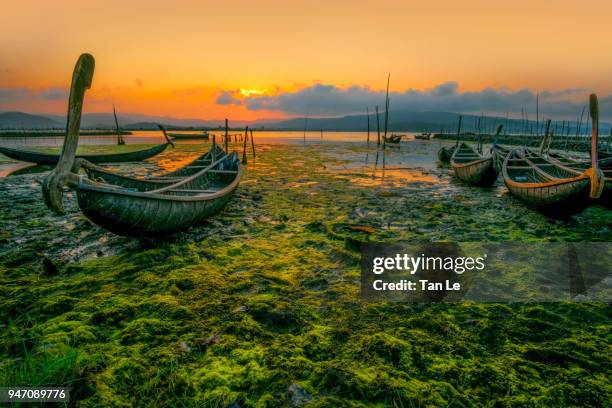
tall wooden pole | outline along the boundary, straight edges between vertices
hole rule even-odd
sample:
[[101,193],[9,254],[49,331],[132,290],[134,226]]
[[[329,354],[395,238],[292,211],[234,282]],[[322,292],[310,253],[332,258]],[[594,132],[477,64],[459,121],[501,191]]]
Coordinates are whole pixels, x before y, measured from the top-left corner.
[[377,131],[378,136],[377,141],[377,146],[379,146],[381,142],[380,123],[379,116],[378,105],[376,105],[375,109],[376,113]]
[[255,159],[255,147],[254,142],[253,131],[251,128],[250,133],[250,135],[252,151],[253,159]]
[[113,103],[113,111],[114,119],[116,127],[117,139],[117,144],[120,145],[124,145],[125,143],[125,141],[123,140],[119,126],[115,108],[115,106]]
[[225,122],[225,151],[227,154],[228,150],[229,137],[228,130],[228,120],[226,117]]
[[385,113],[384,134],[384,140],[386,141],[387,136],[388,124],[388,120],[389,100],[389,90],[390,74],[389,72],[386,90]]
[[245,129],[244,140],[243,145],[243,149],[242,164],[245,165],[247,164],[247,156],[246,152],[247,146],[248,129],[248,125]]
[[367,108],[366,107],[367,125],[367,145],[369,148],[370,138],[370,126],[369,109]]
[[308,116],[308,112],[305,117],[304,128],[303,136],[303,140],[304,146],[306,143],[306,134],[307,128]]

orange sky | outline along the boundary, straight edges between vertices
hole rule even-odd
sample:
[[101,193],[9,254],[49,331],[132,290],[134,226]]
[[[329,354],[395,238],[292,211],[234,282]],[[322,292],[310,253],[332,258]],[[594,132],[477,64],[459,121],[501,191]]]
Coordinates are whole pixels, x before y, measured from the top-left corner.
[[[25,87],[33,91],[67,86],[76,57],[84,50],[93,54],[97,63],[93,87],[87,98],[87,112],[110,111],[113,101],[121,111],[180,117],[248,119],[283,116],[280,112],[248,111],[244,106],[216,105],[215,100],[221,91],[241,88],[266,90],[268,94],[297,89],[318,82],[344,87],[356,84],[379,89],[384,87],[387,71],[392,73],[392,89],[402,91],[408,88],[426,89],[449,80],[458,81],[460,91],[481,89],[487,86],[554,90],[579,87],[605,94],[612,92],[612,2],[608,0],[506,1],[291,1],[86,1],[23,1],[3,4],[0,20],[0,88]],[[12,109],[33,112],[64,113],[65,101],[28,98],[19,101],[0,98],[0,110]]]

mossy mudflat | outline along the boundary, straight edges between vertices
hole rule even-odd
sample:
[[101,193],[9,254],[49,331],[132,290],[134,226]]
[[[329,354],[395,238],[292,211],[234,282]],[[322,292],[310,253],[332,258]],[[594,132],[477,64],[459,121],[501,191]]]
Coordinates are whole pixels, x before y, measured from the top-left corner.
[[[170,240],[152,242],[116,237],[93,225],[79,213],[71,197],[68,216],[55,216],[44,206],[40,192],[41,175],[23,175],[0,180],[0,220],[3,226],[0,236],[0,385],[71,385],[78,406],[226,406],[234,402],[240,406],[275,407],[307,403],[312,406],[609,406],[612,401],[609,305],[581,303],[527,304],[415,304],[363,303],[359,297],[359,255],[352,244],[361,240],[544,241],[612,241],[610,212],[595,207],[566,221],[552,221],[527,209],[507,195],[500,183],[491,189],[474,189],[452,181],[449,171],[426,167],[374,171],[375,150],[369,150],[367,168],[365,146],[347,143],[334,145],[259,145],[255,162],[250,155],[245,177],[235,197],[220,215]],[[143,165],[121,166],[143,174],[195,155],[204,149],[197,145],[180,145]],[[388,168],[411,167],[401,161],[406,149],[385,154]]]

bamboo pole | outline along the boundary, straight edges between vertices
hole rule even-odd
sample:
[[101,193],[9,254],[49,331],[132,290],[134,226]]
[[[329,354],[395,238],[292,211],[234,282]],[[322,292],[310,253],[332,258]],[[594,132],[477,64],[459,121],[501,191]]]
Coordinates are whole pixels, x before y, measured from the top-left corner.
[[539,93],[537,93],[536,96],[536,133],[537,131],[536,136],[539,136]]
[[377,139],[377,146],[380,146],[381,140],[380,126],[378,106],[377,104],[375,108],[376,112],[377,131],[378,136]]
[[247,156],[246,152],[247,146],[247,137],[249,129],[248,126],[245,128],[245,132],[243,142],[243,149],[242,164],[245,165],[247,164]]
[[388,77],[386,90],[385,111],[384,134],[384,139],[383,146],[387,145],[386,144],[387,135],[388,127],[388,120],[389,100],[389,88],[390,78],[390,74],[389,72]]
[[225,149],[226,155],[228,152],[229,137],[228,130],[228,120],[226,117],[225,122]]
[[370,140],[370,126],[369,109],[367,108],[366,107],[367,125],[367,145],[369,148]]
[[250,133],[250,135],[252,151],[253,159],[255,159],[255,147],[254,142],[253,131],[251,128]]
[[114,119],[116,127],[117,139],[117,144],[119,145],[123,145],[126,143],[125,142],[122,137],[119,126],[115,108],[115,106],[113,103],[113,111]]
[[459,139],[461,131],[462,119],[462,115],[459,115],[459,118],[457,132],[456,145],[457,147],[459,143]]
[[303,140],[304,146],[306,143],[306,133],[307,129],[308,115],[309,115],[307,112],[305,119],[304,126]]

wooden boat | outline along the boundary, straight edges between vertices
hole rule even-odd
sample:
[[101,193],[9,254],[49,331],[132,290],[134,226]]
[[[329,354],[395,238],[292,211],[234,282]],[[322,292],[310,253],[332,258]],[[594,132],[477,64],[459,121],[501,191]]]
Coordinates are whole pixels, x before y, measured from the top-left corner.
[[422,134],[416,134],[414,137],[415,139],[420,140],[430,140],[431,136],[431,133],[425,132],[420,133]]
[[[596,203],[612,210],[612,160],[609,158],[599,158],[599,152],[598,154],[598,165],[604,176],[604,186],[602,194],[596,201]],[[573,159],[557,153],[549,153],[547,156],[550,161],[570,171],[581,173],[587,170],[592,164],[588,161]]]
[[591,166],[582,172],[573,170],[552,161],[531,151],[526,151],[513,150],[505,159],[502,171],[504,181],[510,192],[512,194],[530,206],[549,215],[563,217],[579,213],[587,207],[592,199],[600,198],[604,187],[603,174],[598,167],[597,154],[598,124],[598,105],[596,96],[591,94],[590,103],[592,123],[592,159]]
[[438,152],[438,159],[441,163],[446,164],[450,163],[450,160],[457,146],[455,145],[456,146],[445,147],[441,147]]
[[485,157],[470,146],[465,143],[461,143],[455,150],[450,161],[455,175],[461,180],[469,184],[485,187],[493,184],[497,178],[498,172],[494,164],[493,157]]
[[[122,153],[92,154],[76,155],[76,158],[84,159],[92,163],[118,163],[142,161],[162,153],[168,146],[174,144],[166,137],[167,142],[156,146],[146,149]],[[12,159],[25,162],[36,163],[40,165],[57,165],[60,156],[56,154],[42,153],[29,150],[4,147],[0,146],[0,153]]]
[[402,138],[405,135],[390,134],[392,135],[384,137],[384,139],[385,143],[392,144],[398,144],[400,143]]
[[172,180],[165,175],[166,179],[159,177],[155,180],[121,178],[117,185],[76,174],[73,169],[82,165],[86,160],[75,160],[75,154],[78,142],[78,132],[85,90],[90,86],[94,68],[94,61],[91,55],[83,53],[77,62],[73,76],[69,101],[67,130],[65,142],[59,162],[55,168],[43,181],[43,195],[47,206],[59,213],[63,213],[63,191],[65,187],[75,189],[78,204],[83,213],[94,223],[116,234],[135,237],[165,237],[199,223],[220,211],[230,199],[240,181],[242,174],[242,167],[235,153],[216,156],[215,150],[211,152],[210,163],[199,166],[194,165],[184,168],[189,174],[180,174]]
[[210,136],[208,132],[207,131],[203,131],[203,133],[168,133],[168,136],[174,139],[183,140],[209,140]]

